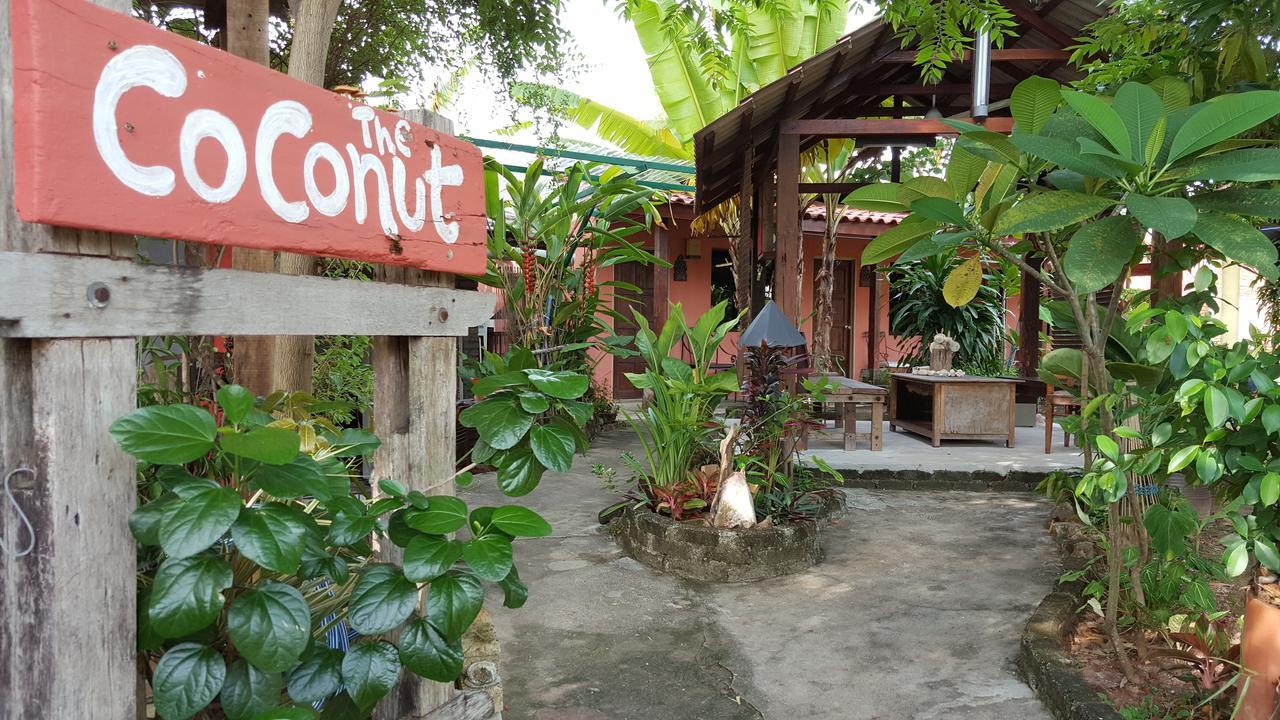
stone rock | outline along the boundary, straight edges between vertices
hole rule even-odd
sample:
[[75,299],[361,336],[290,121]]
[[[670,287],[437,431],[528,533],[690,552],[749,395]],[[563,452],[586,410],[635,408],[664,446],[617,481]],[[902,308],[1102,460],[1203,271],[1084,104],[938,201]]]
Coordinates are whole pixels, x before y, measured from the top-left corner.
[[483,690],[489,694],[496,708],[504,708],[502,680],[498,670],[501,654],[501,647],[491,615],[487,609],[482,608],[475,620],[462,637],[463,659],[462,686],[467,689]]

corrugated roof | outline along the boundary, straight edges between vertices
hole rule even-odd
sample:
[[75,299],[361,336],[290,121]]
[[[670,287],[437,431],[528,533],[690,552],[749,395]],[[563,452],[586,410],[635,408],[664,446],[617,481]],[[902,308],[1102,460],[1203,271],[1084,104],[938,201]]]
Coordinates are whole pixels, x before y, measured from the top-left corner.
[[[909,62],[882,62],[901,47],[890,29],[878,18],[838,40],[831,48],[795,66],[788,74],[743,99],[739,105],[695,134],[698,212],[705,211],[736,195],[741,184],[742,159],[748,150],[752,151],[757,172],[764,158],[769,158],[782,121],[801,118],[842,118],[875,117],[874,110],[895,93],[884,91],[892,85],[919,85],[919,69]],[[1084,26],[1107,13],[1108,0],[1064,0],[1051,7],[1039,29],[1028,23],[1021,27],[1021,35],[1005,44],[1007,48],[1063,48]],[[1030,74],[1046,74],[1066,83],[1079,76],[1063,64],[1027,63],[993,63],[991,77],[993,102],[1007,97],[1008,88]],[[939,107],[948,116],[968,112],[968,96],[939,93]],[[962,65],[949,67],[943,83],[968,83],[972,71]],[[1038,13],[1032,4],[1019,0],[1002,0],[1015,14]],[[931,101],[928,91],[903,97],[907,106],[927,107]],[[1008,113],[994,109],[992,115]]]

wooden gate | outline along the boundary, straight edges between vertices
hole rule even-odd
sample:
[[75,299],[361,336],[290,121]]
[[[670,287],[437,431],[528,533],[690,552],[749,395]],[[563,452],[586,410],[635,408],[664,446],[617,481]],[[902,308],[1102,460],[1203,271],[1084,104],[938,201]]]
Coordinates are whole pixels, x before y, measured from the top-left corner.
[[[17,471],[0,512],[0,536],[9,552],[0,554],[0,718],[139,718],[140,694],[136,685],[135,547],[127,523],[136,501],[135,463],[107,435],[108,424],[136,407],[135,338],[150,335],[374,335],[375,415],[382,446],[374,456],[373,479],[394,478],[408,488],[451,495],[454,468],[455,338],[491,317],[495,295],[453,289],[452,260],[466,256],[474,272],[476,229],[483,247],[483,214],[437,218],[442,237],[461,227],[463,238],[427,240],[402,224],[403,236],[386,234],[387,193],[379,193],[368,225],[358,210],[337,222],[336,187],[304,195],[301,178],[280,179],[274,213],[285,197],[296,214],[311,196],[311,220],[282,228],[288,249],[412,265],[381,268],[379,283],[134,263],[135,243],[133,232],[267,248],[281,223],[251,199],[226,196],[239,157],[234,154],[235,111],[216,128],[227,153],[225,171],[201,176],[194,157],[178,160],[179,147],[159,148],[161,113],[144,113],[144,101],[173,102],[174,94],[128,93],[131,116],[97,141],[182,171],[188,182],[176,196],[193,191],[202,198],[144,196],[130,199],[98,158],[88,120],[91,104],[60,96],[92,92],[104,66],[140,47],[158,48],[172,75],[189,69],[191,97],[204,102],[229,99],[199,95],[220,77],[237,76],[241,108],[274,91],[305,104],[323,133],[331,110],[352,115],[354,105],[216,50],[196,46],[128,17],[131,1],[0,0],[0,476]],[[449,136],[448,122],[419,113],[416,124],[369,110],[369,123],[381,117],[397,134],[386,142],[411,144],[440,173],[435,178],[458,203],[448,214],[482,204],[482,179],[446,169],[438,148],[467,155],[476,149]],[[483,717],[484,701],[408,675],[377,709],[377,717]],[[123,170],[172,181],[154,165]],[[258,166],[257,183],[269,184],[271,173]],[[296,146],[275,157],[302,159]],[[62,72],[93,73],[82,78],[59,77]],[[181,67],[188,57],[198,57],[199,67]],[[72,51],[72,61],[48,57]],[[181,216],[164,204],[180,203]]]

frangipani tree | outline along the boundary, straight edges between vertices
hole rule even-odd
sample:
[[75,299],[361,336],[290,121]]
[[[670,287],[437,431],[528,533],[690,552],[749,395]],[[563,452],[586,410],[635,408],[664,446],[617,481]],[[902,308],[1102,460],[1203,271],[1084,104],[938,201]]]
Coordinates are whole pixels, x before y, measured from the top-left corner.
[[[979,287],[983,258],[998,255],[1021,266],[1067,303],[1082,342],[1082,350],[1057,350],[1045,359],[1082,377],[1083,414],[1101,456],[1091,467],[1092,489],[1109,504],[1108,533],[1132,527],[1144,557],[1148,550],[1143,522],[1121,523],[1119,500],[1138,506],[1127,472],[1142,474],[1120,450],[1122,437],[1134,437],[1132,428],[1116,428],[1116,413],[1123,407],[1124,380],[1146,382],[1157,375],[1187,331],[1186,322],[1169,322],[1146,340],[1142,363],[1107,361],[1107,343],[1121,313],[1120,299],[1128,278],[1160,238],[1178,240],[1203,258],[1245,266],[1270,279],[1278,276],[1276,247],[1250,219],[1280,217],[1280,190],[1258,184],[1280,180],[1280,151],[1271,140],[1242,139],[1251,129],[1280,115],[1280,91],[1256,91],[1223,95],[1190,106],[1188,88],[1178,80],[1163,77],[1147,85],[1130,82],[1108,98],[1065,89],[1052,80],[1034,77],[1019,84],[1010,98],[1016,127],[1009,137],[967,123],[947,120],[960,134],[944,178],[917,177],[904,184],[877,184],[857,190],[847,201],[853,206],[911,212],[902,224],[869,243],[862,262],[873,263],[897,256],[903,262],[957,248],[970,257],[946,279],[946,297],[954,306],[970,302]],[[1115,647],[1120,647],[1116,618],[1124,537],[1111,536],[1106,622]],[[1026,261],[1031,254],[1045,259],[1042,268]],[[1123,653],[1119,653],[1122,669],[1134,676]]]

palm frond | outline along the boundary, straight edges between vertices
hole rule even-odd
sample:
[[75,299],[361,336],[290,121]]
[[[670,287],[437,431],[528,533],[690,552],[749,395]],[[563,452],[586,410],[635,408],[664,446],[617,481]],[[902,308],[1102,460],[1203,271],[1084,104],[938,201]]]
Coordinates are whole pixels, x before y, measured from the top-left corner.
[[639,119],[605,105],[563,89],[539,83],[516,82],[511,85],[511,95],[517,102],[536,107],[542,107],[595,133],[601,138],[626,152],[642,155],[684,160],[693,160],[693,150],[670,130]]

